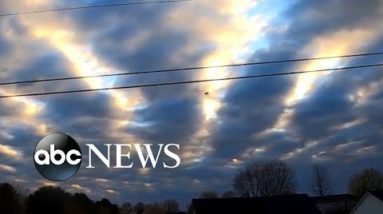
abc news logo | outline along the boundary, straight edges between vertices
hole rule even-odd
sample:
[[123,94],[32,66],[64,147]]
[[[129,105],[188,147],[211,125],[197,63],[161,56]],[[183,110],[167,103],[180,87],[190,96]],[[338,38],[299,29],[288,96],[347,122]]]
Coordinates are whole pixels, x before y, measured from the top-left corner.
[[[87,164],[86,168],[90,169],[95,168],[94,160],[97,159],[103,163],[108,168],[122,168],[126,169],[133,168],[135,164],[131,159],[132,150],[135,152],[142,168],[150,167],[155,168],[159,165],[158,163],[162,152],[167,157],[167,161],[162,161],[161,167],[171,169],[177,168],[181,163],[181,157],[172,150],[179,150],[179,144],[158,144],[157,146],[158,152],[155,154],[152,149],[153,144],[104,144],[103,147],[106,148],[106,154],[104,154],[93,144],[86,144],[88,150],[87,159]],[[36,169],[44,178],[54,181],[64,181],[74,176],[80,168],[82,161],[82,152],[77,142],[71,137],[62,133],[53,133],[43,138],[38,144],[35,149],[34,156],[34,161]],[[111,164],[111,157],[112,149],[114,149],[115,165]]]

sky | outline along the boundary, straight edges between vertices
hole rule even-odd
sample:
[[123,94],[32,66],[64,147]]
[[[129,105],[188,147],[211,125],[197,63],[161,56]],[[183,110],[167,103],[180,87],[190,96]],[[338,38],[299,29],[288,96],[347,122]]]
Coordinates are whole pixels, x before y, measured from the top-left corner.
[[[56,185],[73,192],[84,192],[95,200],[105,197],[116,203],[162,201],[173,197],[185,203],[205,190],[211,190],[221,193],[231,190],[233,177],[238,170],[254,161],[283,160],[296,171],[298,184],[297,191],[311,193],[311,169],[314,164],[327,166],[334,194],[346,192],[348,178],[366,167],[383,170],[383,111],[383,77],[382,68],[366,68],[348,72],[328,72],[290,76],[123,90],[36,97],[0,99],[0,181],[17,183],[33,191],[42,185]],[[294,0],[196,0],[187,2],[139,5],[0,17],[0,82],[20,80],[142,71],[162,69],[313,57],[334,56],[358,53],[378,52],[383,50],[383,2],[378,0],[330,0],[316,1]],[[94,169],[85,169],[84,163],[76,176],[65,182],[54,183],[40,177],[33,164],[33,151],[39,140],[48,134],[58,131],[71,135],[85,151],[85,144],[128,143],[175,143],[180,144],[181,167],[174,169],[107,169],[101,166]],[[70,81],[1,86],[0,95],[120,86],[126,85],[225,77],[242,75],[320,69],[382,62],[382,56],[372,56],[278,64],[229,68],[218,68],[162,74],[93,78]],[[2,0],[0,4],[0,13],[6,13],[107,3],[124,3],[133,1],[79,0],[52,1],[40,0]]]

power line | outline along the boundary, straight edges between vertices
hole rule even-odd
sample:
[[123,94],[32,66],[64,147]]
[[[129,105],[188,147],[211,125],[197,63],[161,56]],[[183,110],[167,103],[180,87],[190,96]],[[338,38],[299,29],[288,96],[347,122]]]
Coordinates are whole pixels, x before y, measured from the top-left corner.
[[35,14],[51,12],[56,12],[71,11],[75,10],[92,9],[98,8],[115,7],[132,6],[136,5],[151,4],[173,3],[185,2],[190,1],[194,1],[192,0],[161,0],[157,1],[150,1],[132,2],[124,3],[104,4],[99,4],[83,6],[71,7],[58,8],[48,9],[29,11],[18,12],[10,13],[6,13],[0,14],[0,17],[15,16],[22,15]]
[[142,88],[162,86],[170,86],[175,85],[190,84],[221,81],[235,80],[252,79],[259,78],[272,77],[292,75],[296,75],[300,74],[321,72],[330,71],[336,71],[356,69],[365,68],[378,67],[382,67],[383,63],[381,64],[372,64],[353,66],[333,68],[312,70],[302,71],[289,72],[275,73],[254,75],[250,75],[242,76],[221,78],[196,80],[184,81],[171,82],[157,83],[136,85],[124,86],[113,87],[92,89],[73,90],[63,91],[50,92],[32,93],[13,95],[0,96],[0,99],[19,97],[44,96],[61,94],[80,93],[91,92],[113,90],[129,89],[138,88]]
[[383,52],[377,52],[373,53],[363,53],[346,55],[332,56],[321,57],[309,58],[300,58],[296,59],[280,60],[264,61],[254,62],[235,64],[230,64],[207,66],[202,66],[181,68],[165,69],[145,71],[131,72],[116,73],[108,74],[92,75],[84,76],[76,76],[66,77],[52,78],[36,80],[25,80],[9,82],[0,82],[0,86],[8,85],[21,84],[35,83],[44,82],[61,81],[68,80],[74,80],[90,78],[96,78],[116,76],[138,75],[147,74],[159,73],[174,72],[194,70],[199,70],[217,68],[240,67],[247,66],[262,65],[269,64],[286,63],[307,61],[320,60],[339,58],[364,57],[366,56],[383,55]]

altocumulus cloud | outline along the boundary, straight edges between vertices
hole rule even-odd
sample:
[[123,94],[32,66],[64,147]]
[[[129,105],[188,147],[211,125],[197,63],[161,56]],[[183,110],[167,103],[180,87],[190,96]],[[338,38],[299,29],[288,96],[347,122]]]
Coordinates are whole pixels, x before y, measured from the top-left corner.
[[[72,191],[84,192],[96,199],[105,195],[115,202],[160,200],[170,197],[185,201],[208,188],[222,193],[231,187],[231,178],[238,168],[253,160],[282,159],[295,167],[299,177],[299,191],[308,191],[311,164],[321,162],[330,168],[336,192],[344,192],[346,185],[338,179],[348,176],[365,167],[382,168],[382,114],[379,107],[383,105],[382,73],[366,69],[361,72],[313,74],[277,78],[178,86],[45,97],[37,97],[0,100],[0,151],[1,157],[0,174],[2,181],[18,181],[31,188],[50,183],[41,178],[30,163],[34,147],[41,137],[53,131],[65,132],[78,140],[82,147],[87,143],[181,143],[184,164],[176,170],[107,170],[100,168],[93,170],[80,170],[76,177],[59,185]],[[1,81],[64,76],[136,71],[155,69],[301,57],[312,57],[383,50],[383,38],[381,34],[382,3],[377,0],[364,2],[343,0],[314,2],[301,0],[289,3],[282,1],[250,1],[213,0],[171,4],[158,4],[127,7],[29,15],[3,18],[0,22],[0,45]],[[130,84],[222,77],[237,74],[262,73],[324,68],[382,61],[378,57],[369,59],[337,60],[229,69],[211,69],[159,75],[79,80],[68,82],[1,87],[1,95],[37,91],[106,87]],[[1,1],[1,9],[8,11],[21,11],[66,6],[68,1]],[[79,1],[75,4],[91,3]]]

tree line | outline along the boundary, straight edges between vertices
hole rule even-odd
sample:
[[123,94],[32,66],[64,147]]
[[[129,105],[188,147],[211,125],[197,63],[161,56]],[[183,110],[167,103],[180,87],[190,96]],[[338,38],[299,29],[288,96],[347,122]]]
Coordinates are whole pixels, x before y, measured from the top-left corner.
[[[128,202],[120,206],[112,203],[107,199],[96,201],[89,199],[87,195],[83,193],[69,193],[59,187],[48,186],[42,187],[30,194],[23,194],[19,187],[3,182],[0,186],[0,209],[1,213],[15,214],[38,214],[53,213],[64,214],[66,213],[79,214],[169,214],[180,212],[180,207],[177,200],[170,199],[160,203],[140,203],[132,204]],[[202,193],[198,198],[213,198],[252,197],[271,196],[291,194],[295,193],[297,185],[297,181],[295,171],[284,162],[280,161],[270,161],[261,163],[257,162],[252,163],[239,170],[233,179],[232,189],[220,195],[213,191],[207,191]],[[371,169],[365,169],[353,176],[349,181],[349,192],[357,197],[361,197],[365,192],[383,191],[383,174],[377,170]],[[316,195],[321,196],[331,195],[332,191],[329,175],[326,168],[322,166],[317,165],[312,168],[312,179],[311,186]]]
[[0,213],[15,214],[50,214],[54,213],[61,214],[130,214],[176,214],[179,210],[179,203],[175,200],[167,200],[162,203],[153,203],[145,204],[140,202],[135,204],[127,203],[123,204],[120,208],[118,205],[112,203],[106,198],[96,202],[88,198],[87,194],[81,193],[77,193],[71,194],[59,187],[47,186],[42,187],[27,196],[25,196],[12,185],[7,183],[2,183],[0,186]]
[[[235,175],[233,183],[233,190],[237,193],[239,197],[247,197],[268,196],[283,195],[295,193],[297,182],[295,171],[284,162],[280,161],[272,161],[261,163],[255,162],[242,169]],[[383,191],[383,174],[376,169],[368,168],[356,174],[349,180],[348,188],[348,192],[356,197],[360,197],[367,192]],[[312,171],[312,175],[311,190],[318,196],[324,196],[332,194],[332,188],[328,171],[324,166],[314,165]]]

